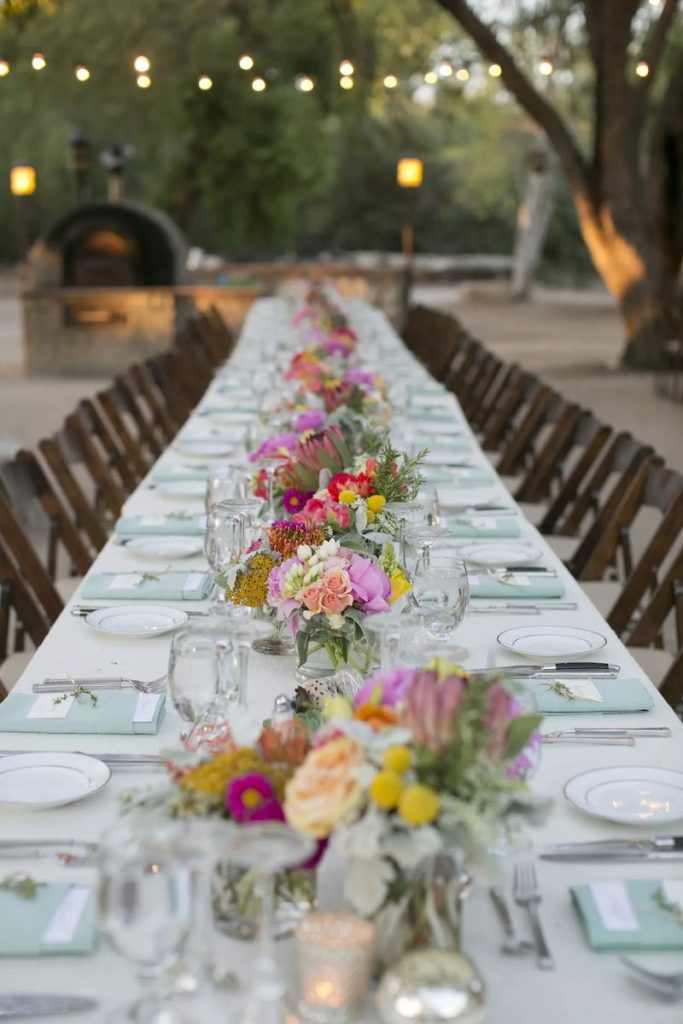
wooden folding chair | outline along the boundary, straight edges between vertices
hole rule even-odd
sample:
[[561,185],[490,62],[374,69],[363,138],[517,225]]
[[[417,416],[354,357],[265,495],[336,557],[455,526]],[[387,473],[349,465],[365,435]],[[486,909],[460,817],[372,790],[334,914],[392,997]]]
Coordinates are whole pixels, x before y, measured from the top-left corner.
[[64,427],[54,437],[42,439],[38,444],[38,448],[60,491],[72,511],[77,528],[85,533],[95,550],[99,551],[108,539],[107,520],[96,508],[97,484],[91,502],[74,470],[83,459],[73,437]]
[[533,457],[514,495],[517,501],[530,503],[545,501],[561,486],[565,461],[574,444],[581,428],[582,420],[587,414],[578,404],[566,402],[558,395],[554,407],[550,409],[548,422],[554,422],[554,426],[538,449],[533,449],[533,439],[530,440]]
[[64,604],[47,571],[41,562],[33,546],[26,535],[4,494],[0,490],[0,535],[7,560],[13,566],[27,588],[32,591],[48,622],[54,622],[63,609]]
[[144,397],[138,389],[130,374],[121,374],[115,378],[112,386],[118,397],[121,408],[125,409],[131,419],[135,424],[140,442],[147,451],[151,460],[156,460],[162,453],[166,445],[166,441],[159,426],[155,421],[153,412],[146,403]]
[[175,396],[175,386],[167,385],[164,390],[165,382],[159,383],[158,365],[164,356],[149,358],[144,364],[134,364],[123,377],[129,381],[131,388],[140,395],[151,414],[154,426],[167,445],[172,441],[189,414],[185,407],[185,402]]
[[437,380],[445,379],[453,358],[466,332],[454,317],[437,310],[422,306],[415,306],[410,309],[404,330],[403,337],[406,344]]
[[132,494],[146,472],[138,472],[128,460],[123,448],[116,439],[100,408],[91,399],[83,399],[78,405],[74,416],[82,423],[83,436],[87,435],[90,445],[97,447],[102,461],[108,469],[113,480],[126,495]]
[[234,350],[237,340],[237,335],[227,323],[216,306],[211,304],[206,313],[206,318],[213,330],[216,336],[220,339],[223,351],[223,361],[227,360]]
[[[566,470],[561,465],[557,467],[560,471],[560,487],[537,526],[543,534],[561,533],[559,526],[569,508],[571,508],[596,462],[604,453],[606,445],[612,435],[612,428],[599,421],[592,412],[584,412],[572,440],[569,453],[564,456],[564,464],[570,463],[570,468]],[[520,496],[519,492],[516,496],[518,500],[532,501],[537,500],[526,495]],[[576,449],[577,456],[570,462],[570,455]]]
[[482,348],[479,354],[473,361],[466,389],[458,396],[460,404],[464,414],[471,426],[475,427],[480,411],[486,400],[487,395],[503,366],[502,361],[493,353]]
[[543,428],[557,420],[567,406],[565,402],[550,386],[539,383],[538,387],[533,389],[529,401],[522,409],[521,415],[503,442],[500,457],[496,465],[499,475],[511,476],[528,467],[533,460],[535,446],[542,435]]
[[145,456],[145,444],[142,438],[132,432],[124,416],[124,408],[119,391],[115,386],[110,387],[97,393],[96,398],[99,405],[103,411],[113,434],[120,445],[129,465],[139,481],[146,476],[154,459]]
[[660,691],[670,705],[676,708],[683,699],[683,547],[659,583],[647,606],[635,626],[624,640],[630,648],[645,648],[660,646],[663,628],[668,618],[672,616],[676,640],[677,650],[662,682]]
[[499,403],[493,408],[482,430],[481,445],[485,451],[496,451],[501,449],[507,436],[512,432],[515,423],[534,399],[542,386],[537,377],[518,368],[516,372],[510,375],[505,391],[500,397]]
[[7,544],[0,532],[0,667],[4,673],[0,683],[0,701],[6,696],[11,686],[21,675],[31,656],[26,650],[27,635],[35,649],[40,645],[49,631],[50,621],[26,584],[25,575],[8,555]]
[[94,488],[94,506],[97,513],[107,516],[114,520],[120,516],[123,505],[129,493],[113,475],[105,458],[94,442],[82,417],[75,412],[65,418],[65,429],[77,451],[92,480]]

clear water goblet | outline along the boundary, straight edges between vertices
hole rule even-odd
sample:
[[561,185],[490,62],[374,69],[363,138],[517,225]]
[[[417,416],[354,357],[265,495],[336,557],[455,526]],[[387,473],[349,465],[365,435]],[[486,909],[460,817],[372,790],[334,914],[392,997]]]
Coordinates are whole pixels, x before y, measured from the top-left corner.
[[413,578],[413,588],[414,610],[419,615],[428,636],[436,640],[446,640],[450,638],[463,620],[469,601],[469,583],[465,563],[461,561],[447,564],[432,561],[428,564],[419,564]]
[[380,667],[382,671],[392,668],[399,662],[401,646],[403,642],[412,640],[418,633],[422,626],[422,621],[419,616],[407,613],[393,612],[367,616],[364,625],[365,630],[375,634],[379,637],[380,659]]
[[177,712],[184,722],[193,723],[198,719],[204,709],[210,704],[218,689],[218,674],[219,666],[216,656],[216,635],[209,627],[194,626],[178,631],[172,639],[169,657],[168,676],[170,694]]
[[426,508],[421,501],[415,500],[407,502],[389,502],[384,507],[384,511],[391,513],[396,519],[398,523],[398,534],[397,538],[399,549],[399,558],[402,565],[406,565],[406,532],[408,528],[428,525],[426,518]]
[[216,505],[229,499],[242,499],[246,497],[248,475],[242,467],[231,465],[217,468],[207,478],[206,483],[205,506],[208,514]]
[[[209,565],[216,575],[226,572],[231,564],[239,560],[244,549],[244,517],[232,509],[217,505],[207,514],[204,545],[204,551]],[[225,609],[225,593],[223,588],[215,585],[212,595],[212,612],[222,613]]]

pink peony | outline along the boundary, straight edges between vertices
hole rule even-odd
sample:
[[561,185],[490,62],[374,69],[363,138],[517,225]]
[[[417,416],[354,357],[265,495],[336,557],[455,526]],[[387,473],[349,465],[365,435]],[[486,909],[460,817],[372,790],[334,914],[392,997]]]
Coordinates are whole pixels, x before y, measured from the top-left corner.
[[353,555],[348,571],[351,581],[354,600],[361,606],[362,610],[369,614],[386,612],[390,610],[389,600],[391,595],[391,584],[388,577],[379,566],[369,559],[363,558],[357,555]]

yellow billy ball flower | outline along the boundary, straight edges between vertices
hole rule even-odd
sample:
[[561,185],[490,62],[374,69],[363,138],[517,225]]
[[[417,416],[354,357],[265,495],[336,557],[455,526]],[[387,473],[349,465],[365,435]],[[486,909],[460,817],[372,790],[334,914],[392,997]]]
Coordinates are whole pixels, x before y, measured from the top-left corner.
[[403,788],[403,784],[399,775],[392,771],[382,770],[375,776],[370,785],[369,792],[371,799],[381,808],[387,810],[393,809],[398,804]]
[[370,525],[371,524],[375,521],[376,517],[375,513],[368,509],[366,511],[367,521]]
[[437,794],[427,786],[420,784],[414,784],[407,787],[401,795],[398,807],[400,816],[411,826],[420,826],[432,823],[439,813],[439,799]]
[[369,510],[374,513],[378,513],[386,503],[386,498],[378,493],[369,497],[367,501],[367,505]]
[[408,770],[412,763],[412,753],[409,748],[402,746],[387,748],[383,756],[383,765],[385,769],[398,774],[402,774]]
[[352,491],[348,489],[345,489],[340,492],[339,497],[340,502],[347,505],[351,505],[356,499],[357,495]]

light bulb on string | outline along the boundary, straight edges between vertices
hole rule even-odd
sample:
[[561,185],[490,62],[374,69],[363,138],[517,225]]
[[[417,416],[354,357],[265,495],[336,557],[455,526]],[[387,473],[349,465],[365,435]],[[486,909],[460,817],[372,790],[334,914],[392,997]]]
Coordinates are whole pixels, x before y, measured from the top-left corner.
[[74,69],[74,73],[77,80],[82,83],[88,81],[91,75],[90,71],[85,65],[81,64],[77,64]]
[[247,71],[251,70],[254,66],[254,60],[250,55],[245,53],[240,56],[238,61],[238,65],[241,70]]
[[460,67],[456,72],[456,79],[461,82],[465,82],[469,80],[470,76],[470,72],[468,68],[464,67]]
[[345,90],[349,90],[353,89],[354,85],[354,80],[349,76],[342,76],[339,83],[341,88]]
[[315,82],[309,75],[299,75],[296,79],[295,83],[296,87],[299,91],[307,93],[313,91],[315,87]]
[[152,85],[152,81],[151,77],[147,74],[138,74],[136,81],[137,86],[142,89],[147,89]]
[[445,78],[451,77],[454,72],[452,64],[449,61],[445,60],[440,62],[436,69],[438,77]]
[[343,59],[339,66],[339,72],[342,77],[348,77],[354,75],[354,66],[352,62],[347,59]]
[[31,65],[34,70],[38,71],[42,70],[47,66],[47,62],[45,56],[41,52],[37,52],[33,54],[31,61]]
[[438,74],[434,71],[428,71],[424,76],[424,80],[426,84],[433,85],[438,82]]
[[383,82],[385,88],[390,89],[394,89],[399,85],[398,79],[395,75],[389,74],[384,77]]
[[489,76],[494,78],[498,78],[502,76],[502,67],[496,63],[491,63],[488,68],[488,72]]
[[554,71],[554,66],[551,60],[547,58],[542,58],[538,63],[538,70],[541,75],[548,77],[552,75]]
[[639,60],[636,66],[635,71],[637,76],[641,78],[645,78],[649,76],[650,72],[650,68],[648,62],[644,60]]
[[151,65],[151,61],[147,56],[140,54],[135,59],[133,64],[134,70],[140,74],[146,74],[150,71]]
[[265,91],[267,87],[266,81],[261,77],[257,77],[252,80],[251,86],[252,90],[259,93]]

